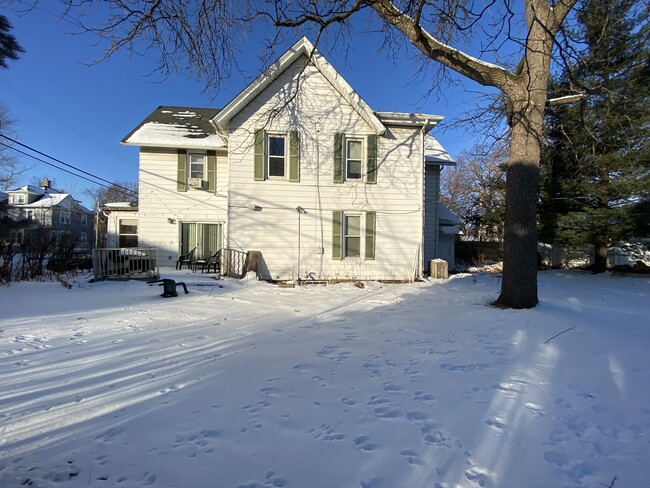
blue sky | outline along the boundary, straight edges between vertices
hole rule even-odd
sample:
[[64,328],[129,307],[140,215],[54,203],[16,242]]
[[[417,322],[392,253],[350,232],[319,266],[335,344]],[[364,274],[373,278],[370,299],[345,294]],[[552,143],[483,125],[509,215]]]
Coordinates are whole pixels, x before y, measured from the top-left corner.
[[[11,131],[18,140],[41,151],[110,181],[137,181],[138,148],[122,146],[119,141],[158,105],[206,107],[222,107],[245,86],[257,72],[259,50],[255,49],[255,42],[247,42],[251,52],[242,52],[240,56],[251,71],[249,79],[238,74],[226,84],[215,98],[203,93],[204,83],[181,74],[172,75],[166,79],[148,75],[154,66],[149,60],[120,53],[108,61],[88,66],[89,62],[101,55],[101,49],[94,44],[95,38],[85,35],[72,35],[76,27],[58,19],[56,11],[43,7],[21,17],[10,11],[6,14],[13,25],[13,33],[25,51],[18,61],[8,63],[10,68],[0,71],[0,100],[8,109],[15,122]],[[433,132],[454,157],[472,144],[463,130],[443,131],[444,124],[467,109],[474,96],[459,89],[449,89],[440,97],[434,94],[427,99],[422,98],[430,86],[423,82],[413,84],[416,61],[405,56],[397,62],[386,60],[385,53],[377,53],[380,37],[362,34],[346,58],[343,53],[324,51],[324,55],[375,111],[417,112],[442,115],[447,118]],[[35,176],[47,176],[55,180],[58,185],[88,203],[82,192],[93,184],[23,157],[24,163],[32,168],[21,177],[21,183],[27,183]]]

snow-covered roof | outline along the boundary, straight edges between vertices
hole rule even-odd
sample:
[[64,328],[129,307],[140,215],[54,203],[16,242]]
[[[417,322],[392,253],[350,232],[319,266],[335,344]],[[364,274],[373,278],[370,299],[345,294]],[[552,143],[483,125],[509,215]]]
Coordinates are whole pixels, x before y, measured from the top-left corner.
[[437,204],[439,224],[442,225],[461,225],[465,222],[453,213],[442,203],[438,202]]
[[17,207],[26,208],[42,208],[53,207],[61,204],[66,198],[70,197],[70,194],[60,193],[46,193],[38,200],[32,203],[26,204],[16,205]]
[[41,195],[45,195],[45,191],[43,188],[33,185],[25,185],[23,186],[12,190],[8,190],[9,193],[18,192],[26,192],[33,193]]
[[426,133],[445,118],[442,116],[438,115],[415,113],[387,112],[376,112],[377,117],[386,125],[409,126],[423,127]]
[[120,141],[126,145],[165,147],[176,147],[210,149],[223,148],[227,147],[226,138],[221,136],[210,120],[219,113],[219,109],[164,106],[160,106],[124,138]]
[[424,146],[425,164],[451,165],[457,164],[436,138],[430,134],[426,134],[424,138]]
[[123,211],[136,212],[138,211],[138,207],[137,203],[133,202],[108,202],[110,203],[105,203],[102,207],[103,210],[108,212]]
[[227,128],[231,119],[276,79],[297,60],[302,56],[310,57],[310,62],[315,66],[340,94],[379,135],[383,135],[386,129],[382,122],[366,103],[337,71],[318,51],[306,37],[302,37],[274,63],[263,73],[259,76],[223,108],[214,118],[214,122],[218,127]]

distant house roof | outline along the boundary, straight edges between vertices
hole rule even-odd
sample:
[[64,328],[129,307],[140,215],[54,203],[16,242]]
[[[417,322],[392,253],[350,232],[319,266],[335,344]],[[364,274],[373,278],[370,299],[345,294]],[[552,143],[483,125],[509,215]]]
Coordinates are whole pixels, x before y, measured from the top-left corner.
[[24,185],[24,186],[10,190],[8,190],[9,193],[18,192],[24,192],[26,191],[30,193],[36,193],[34,194],[44,195],[46,191],[42,188],[34,185]]
[[220,111],[219,109],[170,106],[159,106],[141,123],[121,140],[122,144],[129,145],[163,147],[212,148],[225,148],[227,144],[225,138],[220,135],[215,126],[211,121]]
[[457,164],[435,137],[430,134],[426,134],[424,138],[424,146],[425,162],[426,164],[449,165],[455,166]]
[[19,204],[12,204],[13,207],[30,209],[39,208],[50,208],[58,206],[62,204],[69,208],[75,206],[78,210],[91,215],[93,212],[74,199],[70,194],[57,191],[50,188],[45,189],[31,185],[25,185],[25,186],[9,191],[10,193],[27,191],[41,195],[39,199],[31,203]]

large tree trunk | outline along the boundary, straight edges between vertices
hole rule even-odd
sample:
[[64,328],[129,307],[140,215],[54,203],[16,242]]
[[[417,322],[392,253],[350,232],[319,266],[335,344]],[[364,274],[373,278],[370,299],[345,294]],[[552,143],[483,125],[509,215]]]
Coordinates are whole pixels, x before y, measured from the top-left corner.
[[539,179],[539,166],[541,146],[542,114],[536,114],[534,110],[524,109],[521,119],[513,122],[510,159],[507,172],[506,189],[506,206],[504,232],[504,260],[501,293],[495,305],[513,308],[532,308],[538,304],[537,281],[537,237],[536,218],[537,198]]

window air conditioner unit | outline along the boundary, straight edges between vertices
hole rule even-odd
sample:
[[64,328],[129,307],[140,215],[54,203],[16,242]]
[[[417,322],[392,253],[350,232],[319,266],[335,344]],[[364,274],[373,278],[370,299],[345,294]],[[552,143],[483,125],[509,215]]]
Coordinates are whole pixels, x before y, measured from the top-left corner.
[[207,189],[208,183],[207,181],[200,178],[189,178],[188,183],[188,184],[190,188],[203,189]]

